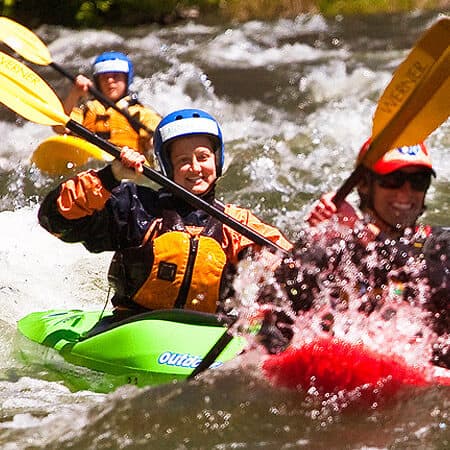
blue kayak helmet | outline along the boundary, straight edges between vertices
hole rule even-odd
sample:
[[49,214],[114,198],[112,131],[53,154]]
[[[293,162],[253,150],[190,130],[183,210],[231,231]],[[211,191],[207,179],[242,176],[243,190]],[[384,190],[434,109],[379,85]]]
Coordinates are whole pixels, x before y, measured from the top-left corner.
[[209,135],[212,139],[215,154],[217,178],[221,176],[224,162],[224,146],[222,132],[218,123],[212,116],[204,111],[197,109],[184,109],[175,111],[165,116],[158,125],[155,131],[153,141],[155,154],[157,158],[162,171],[169,178],[173,179],[173,169],[168,152],[169,143],[177,138],[195,135]]
[[127,74],[127,91],[128,91],[133,80],[134,72],[133,65],[130,59],[124,54],[120,52],[114,51],[109,51],[101,54],[94,59],[93,67],[94,79],[96,79],[96,76],[103,73],[109,73],[114,72]]

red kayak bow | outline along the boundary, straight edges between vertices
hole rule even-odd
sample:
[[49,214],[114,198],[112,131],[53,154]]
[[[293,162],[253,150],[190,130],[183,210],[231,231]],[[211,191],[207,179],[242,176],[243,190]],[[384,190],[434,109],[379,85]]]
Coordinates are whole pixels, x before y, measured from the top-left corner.
[[435,385],[443,385],[450,386],[450,372],[442,368],[442,374],[436,375],[433,367],[419,367],[410,365],[400,356],[386,355],[370,350],[362,344],[355,344],[332,338],[322,338],[298,347],[292,347],[277,355],[271,355],[263,362],[263,370],[266,376],[274,385],[291,389],[302,389],[306,391],[313,388],[321,394],[355,390],[362,387],[366,388],[371,387],[384,394],[393,394],[403,387],[425,387]]

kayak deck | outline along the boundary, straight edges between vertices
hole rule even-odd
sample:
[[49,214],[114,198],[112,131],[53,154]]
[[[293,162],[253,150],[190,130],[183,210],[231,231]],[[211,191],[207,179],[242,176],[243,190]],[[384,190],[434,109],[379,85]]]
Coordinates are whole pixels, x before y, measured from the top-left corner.
[[[101,316],[101,311],[61,310],[52,310],[32,313],[19,320],[18,329],[21,334],[32,341],[54,349],[69,363],[109,374],[119,376],[118,384],[132,383],[141,386],[164,383],[179,379],[186,379],[226,329],[215,315],[181,310],[168,310],[154,311],[134,316],[114,324],[106,330],[98,331],[94,328]],[[216,368],[233,358],[243,350],[245,343],[244,338],[234,337],[210,368]]]

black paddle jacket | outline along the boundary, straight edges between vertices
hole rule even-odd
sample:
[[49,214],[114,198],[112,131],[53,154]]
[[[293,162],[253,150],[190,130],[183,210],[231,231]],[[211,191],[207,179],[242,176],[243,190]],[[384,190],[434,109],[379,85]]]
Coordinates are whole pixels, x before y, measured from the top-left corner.
[[[220,311],[220,300],[229,296],[232,289],[232,280],[237,262],[249,250],[256,248],[254,243],[201,210],[197,210],[164,190],[157,191],[129,182],[118,183],[112,175],[111,166],[98,171],[88,171],[64,182],[48,194],[42,203],[38,215],[40,225],[65,242],[81,242],[90,252],[115,251],[110,269],[109,278],[116,292],[112,301],[115,306],[140,311],[142,306],[152,309],[146,304],[147,298],[156,304],[158,295],[156,289],[163,293],[161,279],[178,284],[180,267],[194,275],[184,276],[180,291],[172,294],[165,307],[190,308],[209,312],[218,305]],[[152,271],[153,263],[156,259],[153,246],[155,235],[160,236],[167,231],[186,232],[187,227],[203,229],[198,236],[206,243],[202,255],[211,262],[197,263],[184,260],[178,265],[159,261],[157,276]],[[277,229],[262,222],[247,210],[231,205],[223,205],[216,201],[213,189],[202,198],[282,247],[291,248],[290,244]],[[206,294],[195,297],[192,289],[197,285]],[[206,291],[214,274],[216,275],[214,291]],[[187,304],[181,293],[191,296]],[[206,272],[201,267],[209,267],[206,263],[210,263],[210,271]],[[159,231],[154,232],[157,222]],[[172,252],[178,254],[176,246]],[[208,310],[203,307],[208,303]],[[224,260],[226,265],[221,269]],[[177,271],[174,275],[174,265]]]

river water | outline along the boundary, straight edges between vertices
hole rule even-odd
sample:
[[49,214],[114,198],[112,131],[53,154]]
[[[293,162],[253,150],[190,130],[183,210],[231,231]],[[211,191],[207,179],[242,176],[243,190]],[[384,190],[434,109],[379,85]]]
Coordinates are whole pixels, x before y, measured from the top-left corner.
[[[262,353],[257,351],[191,383],[179,383],[141,389],[126,385],[111,393],[74,389],[76,376],[95,384],[97,375],[65,366],[59,371],[35,362],[25,364],[19,353],[28,345],[16,335],[16,321],[29,312],[54,308],[102,309],[107,295],[106,273],[111,254],[91,255],[81,246],[62,243],[41,229],[36,221],[37,205],[44,194],[61,179],[47,176],[28,163],[34,148],[53,132],[47,127],[26,122],[2,107],[0,111],[0,128],[3,142],[0,146],[0,302],[2,313],[0,321],[0,448],[5,449],[224,449],[444,449],[450,447],[450,389],[434,388],[404,392],[387,404],[364,407],[349,404],[344,408],[329,401],[321,401],[305,393],[275,389],[259,376]],[[238,25],[203,25],[191,23],[163,28],[153,26],[128,29],[74,31],[57,27],[35,30],[49,46],[53,60],[71,71],[88,70],[93,57],[102,50],[117,49],[129,52],[136,66],[135,88],[141,93],[141,100],[164,114],[181,107],[200,107],[214,114],[222,125],[226,143],[226,170],[219,189],[223,199],[252,209],[257,215],[281,228],[292,240],[303,226],[304,216],[320,193],[337,188],[350,173],[357,151],[371,131],[372,116],[379,97],[395,70],[421,33],[437,19],[438,13],[412,13],[403,15],[325,19],[315,15],[269,23],[254,21]],[[448,121],[427,139],[438,175],[430,190],[424,220],[434,225],[449,225],[450,127]],[[33,67],[63,96],[69,84],[48,67]]]

